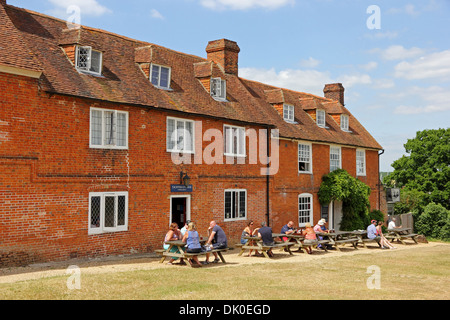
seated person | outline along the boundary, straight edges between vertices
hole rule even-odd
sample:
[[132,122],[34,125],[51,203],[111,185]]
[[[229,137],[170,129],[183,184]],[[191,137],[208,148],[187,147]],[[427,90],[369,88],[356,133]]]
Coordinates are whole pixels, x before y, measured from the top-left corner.
[[378,237],[378,232],[376,226],[377,226],[377,222],[376,220],[372,220],[370,225],[368,226],[367,231],[367,235],[368,239],[374,240],[375,239]]
[[[166,234],[164,242],[171,241],[181,240],[182,236],[177,224],[178,223],[172,223],[169,228],[169,230]],[[174,261],[178,260],[178,257],[171,257],[171,258],[167,264],[171,265]],[[175,253],[180,253],[177,247],[173,246],[170,252]],[[170,246],[169,244],[164,244],[163,249],[168,250]],[[180,259],[180,264],[185,264],[183,259]]]
[[[247,244],[249,240],[248,239],[244,239],[244,237],[248,237],[253,236],[257,233],[258,229],[254,229],[254,223],[251,219],[243,231],[241,235],[241,244],[243,245]],[[250,249],[248,256],[250,257],[253,250],[254,249]],[[255,256],[258,256],[259,254],[257,250],[255,250]]]
[[304,242],[305,248],[308,254],[312,254],[312,245],[316,244],[317,243],[317,239],[316,234],[310,223],[306,223],[305,228],[305,229],[303,232],[303,234],[305,238]]
[[[272,228],[267,226],[267,223],[263,221],[261,224],[261,228],[258,231],[258,235],[261,239],[263,243],[263,245],[268,246],[273,246],[274,244],[272,233]],[[267,252],[270,257],[273,257],[273,253],[271,248],[268,252]]]
[[401,226],[399,227],[396,226],[396,219],[394,216],[389,223],[388,226],[388,230],[397,229],[401,228]]
[[[280,233],[283,234],[288,234],[286,235],[293,234],[295,232],[294,227],[294,222],[290,221],[289,223],[283,226]],[[282,237],[282,239],[284,242],[288,241],[288,238],[286,237]]]
[[[215,221],[211,221],[208,230],[209,237],[207,242],[206,242],[205,246],[210,246],[212,243],[212,249],[224,249],[228,248],[227,239],[227,238],[223,230]],[[215,258],[213,262],[214,263],[218,263],[220,260],[216,252],[213,252]],[[205,264],[209,264],[209,259],[210,253],[206,253],[206,259],[204,263]]]
[[[202,250],[201,243],[200,245],[199,235],[195,228],[195,224],[191,221],[188,225],[187,230],[184,235],[182,241],[186,243],[186,253],[200,253]],[[203,267],[202,266],[202,265],[199,261],[197,256],[193,256],[192,259],[197,264],[194,264],[191,260],[191,259],[188,260],[192,267],[197,266]]]

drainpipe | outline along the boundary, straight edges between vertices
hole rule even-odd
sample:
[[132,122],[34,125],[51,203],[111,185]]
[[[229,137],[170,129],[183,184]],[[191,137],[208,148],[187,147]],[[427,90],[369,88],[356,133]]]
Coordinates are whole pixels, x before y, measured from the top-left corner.
[[381,153],[378,153],[378,158],[379,156],[378,163],[378,180],[379,178],[378,187],[378,210],[382,211],[381,210],[381,185],[380,170],[380,156],[384,154],[385,152],[384,148],[383,150],[382,148]]
[[[270,178],[269,174],[270,170],[270,163],[268,160],[267,162],[266,184],[266,212],[267,226],[270,226],[270,198],[269,200],[270,194],[270,189],[269,191],[270,185]],[[266,153],[269,161],[270,143],[270,128],[268,125],[267,130],[267,134],[266,141],[267,149]]]

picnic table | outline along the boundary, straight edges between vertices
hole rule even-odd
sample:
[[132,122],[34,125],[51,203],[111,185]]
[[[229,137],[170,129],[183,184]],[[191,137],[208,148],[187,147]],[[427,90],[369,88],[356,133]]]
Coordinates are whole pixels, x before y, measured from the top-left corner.
[[[185,259],[189,259],[195,256],[202,256],[208,253],[217,253],[217,254],[223,263],[227,263],[226,262],[221,252],[225,252],[229,250],[229,248],[223,249],[218,249],[207,251],[203,251],[199,253],[186,253],[184,249],[186,243],[180,240],[176,240],[174,241],[167,241],[164,243],[169,245],[169,248],[166,250],[159,250],[155,251],[163,256],[162,257],[159,263],[163,263],[167,257],[172,257]],[[201,238],[200,242],[205,243],[208,239]],[[174,247],[178,249],[178,252],[170,252]]]
[[248,250],[256,250],[261,252],[266,258],[270,258],[271,257],[267,254],[271,249],[280,248],[286,249],[286,250],[290,255],[294,255],[293,254],[289,248],[295,244],[294,242],[285,242],[275,241],[275,238],[274,241],[274,245],[270,246],[268,245],[264,245],[261,238],[260,237],[252,236],[247,236],[243,238],[249,241],[246,244],[242,245],[241,250],[238,256],[242,256],[245,251]]
[[[298,233],[294,233],[292,234],[273,234],[274,238],[278,237],[282,239],[283,238],[288,238],[290,242],[294,243],[294,245],[298,245],[298,251],[302,252],[303,247],[316,247],[320,244],[324,245],[329,243],[329,240],[320,240],[318,239],[316,243],[306,244],[304,242],[305,238],[303,234]],[[322,247],[327,251],[326,245]]]
[[316,232],[316,235],[324,237],[328,237],[329,244],[333,246],[335,246],[338,251],[341,251],[340,247],[345,245],[346,244],[351,244],[355,249],[359,249],[357,247],[359,240],[357,236],[353,234],[353,231],[349,232],[345,231],[341,231],[337,232],[331,232],[327,233],[323,232]]
[[393,229],[388,229],[388,236],[385,237],[391,239],[396,240],[406,245],[406,244],[403,239],[407,239],[410,238],[417,244],[418,244],[417,239],[416,239],[418,235],[419,234],[411,233],[412,228],[397,228]]

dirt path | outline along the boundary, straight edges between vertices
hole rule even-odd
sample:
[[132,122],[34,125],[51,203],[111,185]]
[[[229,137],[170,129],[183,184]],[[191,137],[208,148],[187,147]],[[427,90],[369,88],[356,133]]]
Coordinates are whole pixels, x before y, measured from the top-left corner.
[[[81,269],[82,274],[96,274],[158,269],[161,268],[190,268],[186,266],[159,264],[159,258],[153,254],[143,254],[141,255],[110,257],[86,260],[76,259],[68,261],[33,265],[26,267],[0,269],[0,284],[9,283],[13,283],[51,277],[66,276],[67,267],[76,266]],[[228,264],[224,265],[220,263],[213,266],[206,266],[206,268],[211,267],[232,267],[250,264],[267,263],[288,263],[305,262],[317,259],[333,259],[337,257],[358,255],[365,254],[382,254],[391,250],[382,250],[375,246],[370,246],[368,249],[360,248],[356,250],[351,247],[344,247],[341,253],[335,250],[327,252],[317,250],[311,255],[304,253],[294,253],[294,256],[290,256],[286,253],[275,251],[275,258],[271,259],[256,257],[238,256],[239,251],[235,249],[223,255]],[[450,244],[444,243],[431,242],[427,244],[406,244],[408,245],[397,244],[397,250],[413,250],[417,248],[427,246],[432,247],[440,245],[445,245],[450,246]],[[195,268],[191,270],[195,273]]]

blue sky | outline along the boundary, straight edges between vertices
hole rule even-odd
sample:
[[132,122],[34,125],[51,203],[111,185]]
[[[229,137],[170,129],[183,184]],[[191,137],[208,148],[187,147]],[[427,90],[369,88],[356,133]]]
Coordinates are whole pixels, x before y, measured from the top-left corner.
[[[241,77],[322,96],[324,85],[328,83],[341,82],[346,89],[346,106],[385,149],[385,153],[381,158],[381,171],[392,171],[391,163],[405,154],[403,145],[419,131],[426,129],[449,128],[450,121],[450,0],[370,0],[156,0],[109,0],[6,0],[10,4],[66,19],[70,17],[66,9],[72,5],[78,5],[81,13],[81,24],[106,30],[136,39],[150,42],[189,54],[206,57],[205,49],[208,41],[225,38],[236,41],[241,49],[239,65]],[[374,4],[379,11],[369,10]]]

